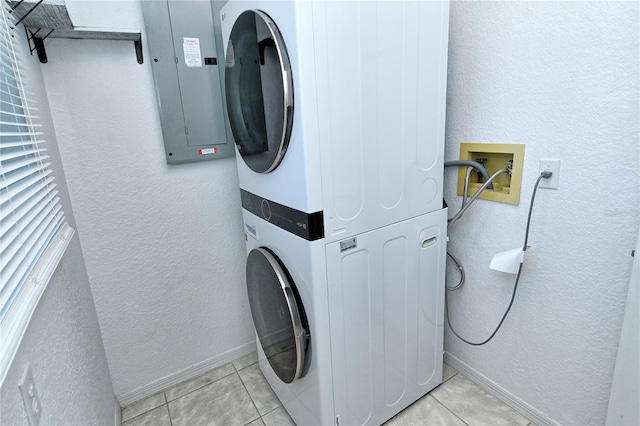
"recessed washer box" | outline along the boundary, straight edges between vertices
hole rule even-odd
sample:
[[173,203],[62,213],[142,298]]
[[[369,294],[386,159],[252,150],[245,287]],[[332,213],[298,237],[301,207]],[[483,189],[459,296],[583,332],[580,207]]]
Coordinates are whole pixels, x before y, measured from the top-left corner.
[[[460,159],[477,161],[482,163],[490,175],[503,168],[508,167],[512,161],[512,175],[504,174],[497,177],[493,182],[494,190],[487,189],[480,194],[479,198],[487,200],[519,205],[524,160],[525,144],[499,143],[480,143],[462,142],[460,146]],[[484,181],[480,174],[473,170],[470,176],[469,196],[474,195]],[[463,195],[466,167],[459,167],[457,193]]]

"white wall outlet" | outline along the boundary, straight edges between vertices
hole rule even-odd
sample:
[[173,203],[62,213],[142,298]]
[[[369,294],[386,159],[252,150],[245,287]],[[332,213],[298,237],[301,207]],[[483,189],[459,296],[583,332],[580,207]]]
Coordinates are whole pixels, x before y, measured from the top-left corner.
[[546,170],[550,170],[552,172],[552,176],[549,178],[544,178],[540,180],[539,188],[558,189],[559,179],[560,159],[541,159],[540,161],[539,172],[541,173]]
[[41,415],[41,407],[40,402],[35,385],[31,368],[29,363],[27,362],[19,383],[18,387],[22,396],[23,401],[29,422],[30,426],[39,426]]

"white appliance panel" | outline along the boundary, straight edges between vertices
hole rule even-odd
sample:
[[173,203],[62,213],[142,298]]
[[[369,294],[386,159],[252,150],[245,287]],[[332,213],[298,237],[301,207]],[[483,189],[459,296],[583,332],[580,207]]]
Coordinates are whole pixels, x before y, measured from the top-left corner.
[[435,212],[358,235],[353,242],[352,238],[332,243],[326,246],[335,413],[340,417],[340,423],[350,425],[381,424],[442,382],[444,275],[444,261],[446,254],[446,209]]
[[317,130],[316,71],[314,54],[304,54],[313,51],[313,33],[311,27],[311,2],[271,1],[230,1],[222,8],[221,15],[223,44],[227,55],[229,38],[234,21],[246,10],[258,10],[267,14],[276,25],[284,41],[290,64],[293,82],[293,95],[294,103],[292,132],[286,153],[278,167],[268,173],[256,173],[247,166],[238,152],[236,156],[240,187],[245,190],[283,205],[308,213],[322,210],[318,134]]
[[330,242],[442,208],[443,151],[448,27],[448,2],[313,2],[313,24],[315,45],[318,109],[318,128],[321,146],[323,205],[325,216],[325,237]]
[[243,209],[242,211],[246,232],[247,254],[257,247],[266,247],[276,255],[288,272],[299,293],[308,322],[311,338],[307,356],[310,361],[307,372],[303,377],[288,384],[280,380],[269,364],[259,342],[258,347],[260,367],[265,377],[287,411],[298,425],[334,424],[329,325],[326,277],[325,245],[323,239],[311,242],[286,231]]

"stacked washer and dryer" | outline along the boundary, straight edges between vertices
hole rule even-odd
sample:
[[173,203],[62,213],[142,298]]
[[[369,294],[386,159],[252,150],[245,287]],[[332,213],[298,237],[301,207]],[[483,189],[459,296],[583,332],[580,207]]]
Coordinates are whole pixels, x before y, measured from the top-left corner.
[[442,382],[444,284],[447,217],[442,198],[448,19],[449,2],[381,1],[230,1],[221,11],[226,67],[225,85],[229,117],[237,147],[237,161],[247,248],[247,290],[257,337],[260,369],[296,424],[381,424]]

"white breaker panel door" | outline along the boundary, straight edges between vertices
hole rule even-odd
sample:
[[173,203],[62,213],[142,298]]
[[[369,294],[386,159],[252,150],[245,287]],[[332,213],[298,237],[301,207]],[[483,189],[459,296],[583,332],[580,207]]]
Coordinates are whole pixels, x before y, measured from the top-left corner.
[[449,3],[445,1],[373,2],[313,2],[313,18],[317,76],[318,116],[321,150],[326,239],[330,242],[442,208],[442,191]]
[[446,245],[446,208],[438,211],[327,245],[327,264],[335,411],[342,425],[381,424],[439,384],[442,380],[444,288]]

